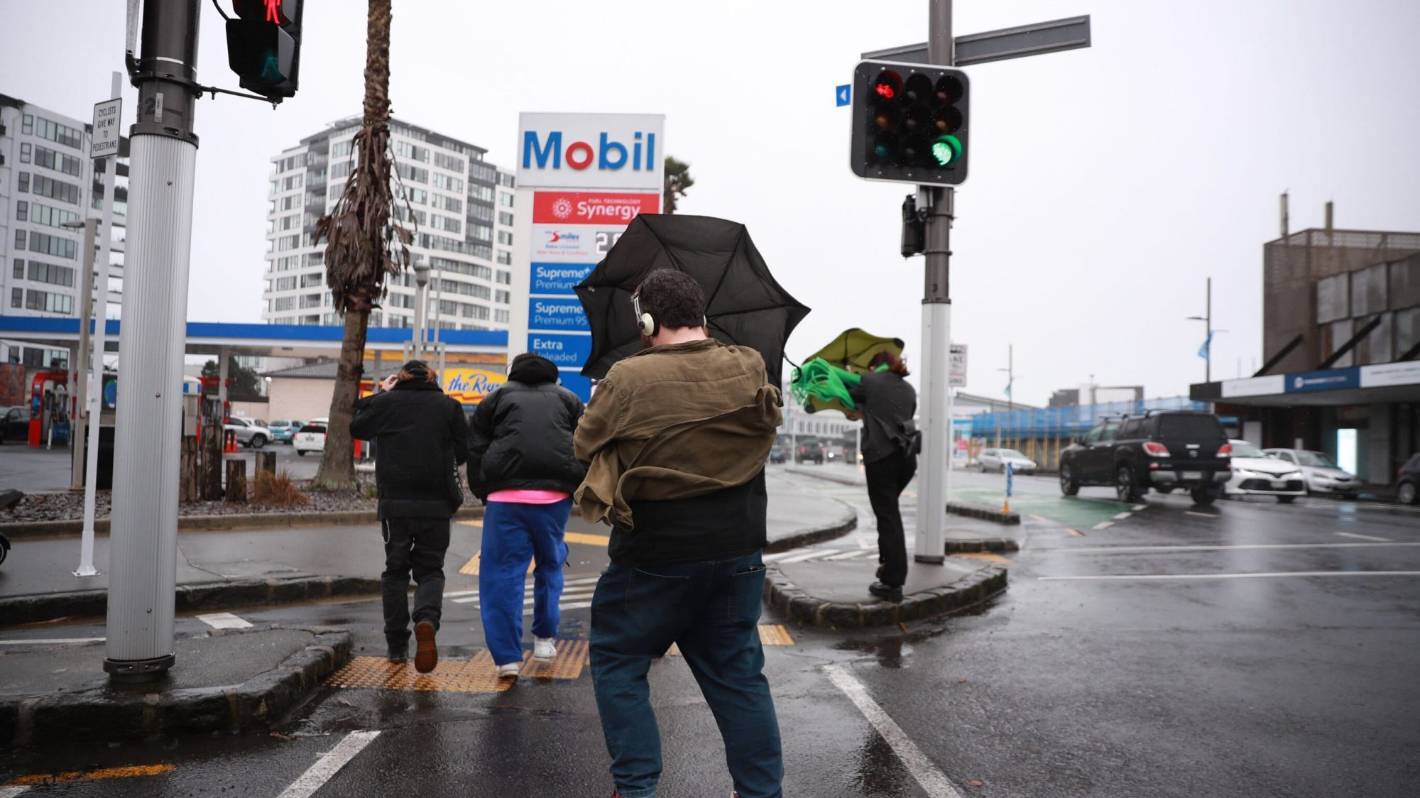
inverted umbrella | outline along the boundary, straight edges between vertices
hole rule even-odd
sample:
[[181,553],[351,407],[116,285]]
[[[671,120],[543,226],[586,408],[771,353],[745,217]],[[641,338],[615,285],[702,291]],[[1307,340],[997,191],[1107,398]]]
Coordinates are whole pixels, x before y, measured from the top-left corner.
[[875,336],[859,328],[850,328],[836,337],[827,345],[808,357],[807,362],[819,357],[835,366],[858,374],[867,373],[872,358],[884,350],[900,357],[905,345],[902,339]]
[[645,277],[655,269],[672,268],[689,274],[701,286],[706,298],[706,316],[710,334],[721,341],[755,348],[763,356],[771,385],[780,385],[783,351],[789,335],[810,310],[792,297],[775,280],[743,224],[711,217],[679,215],[643,214],[636,217],[599,265],[575,288],[592,331],[592,350],[581,374],[594,379],[602,379],[613,364],[641,349],[639,326],[629,298]]

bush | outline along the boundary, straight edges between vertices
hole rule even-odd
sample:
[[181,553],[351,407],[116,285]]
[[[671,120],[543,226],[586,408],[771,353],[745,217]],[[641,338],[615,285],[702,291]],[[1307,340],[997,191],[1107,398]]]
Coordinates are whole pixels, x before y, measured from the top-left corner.
[[252,501],[259,504],[290,507],[309,504],[309,497],[298,488],[286,471],[282,470],[273,475],[263,470],[257,473],[252,493]]

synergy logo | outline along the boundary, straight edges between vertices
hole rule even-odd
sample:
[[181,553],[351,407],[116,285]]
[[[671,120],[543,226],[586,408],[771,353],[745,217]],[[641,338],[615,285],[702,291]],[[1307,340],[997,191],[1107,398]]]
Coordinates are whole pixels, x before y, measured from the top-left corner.
[[597,170],[616,171],[629,167],[632,171],[653,171],[657,168],[655,132],[638,131],[633,132],[630,145],[610,138],[608,131],[598,133],[595,147],[590,141],[576,140],[564,144],[563,130],[551,130],[542,135],[536,130],[524,130],[522,168],[560,170],[564,161],[572,170],[585,171],[595,164]]
[[641,213],[654,213],[659,211],[659,194],[616,193],[612,194],[573,192],[548,192],[538,191],[534,198],[533,223],[538,224],[586,224],[625,225]]

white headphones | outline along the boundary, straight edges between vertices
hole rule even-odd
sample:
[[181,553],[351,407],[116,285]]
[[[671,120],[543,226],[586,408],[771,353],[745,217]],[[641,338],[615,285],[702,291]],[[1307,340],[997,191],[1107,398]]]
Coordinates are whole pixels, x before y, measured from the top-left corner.
[[658,324],[652,315],[642,311],[639,300],[639,291],[632,294],[631,299],[633,308],[633,312],[638,322],[640,332],[647,338],[653,337],[658,332]]

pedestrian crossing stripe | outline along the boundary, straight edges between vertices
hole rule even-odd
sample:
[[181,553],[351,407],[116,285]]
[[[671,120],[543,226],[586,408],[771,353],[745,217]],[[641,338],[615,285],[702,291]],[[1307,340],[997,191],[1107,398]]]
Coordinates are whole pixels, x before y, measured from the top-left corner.
[[816,560],[838,561],[860,559],[876,559],[878,555],[877,549],[865,549],[859,548],[846,550],[839,548],[813,548],[809,549],[798,549],[766,555],[762,558],[765,563],[786,564]]

